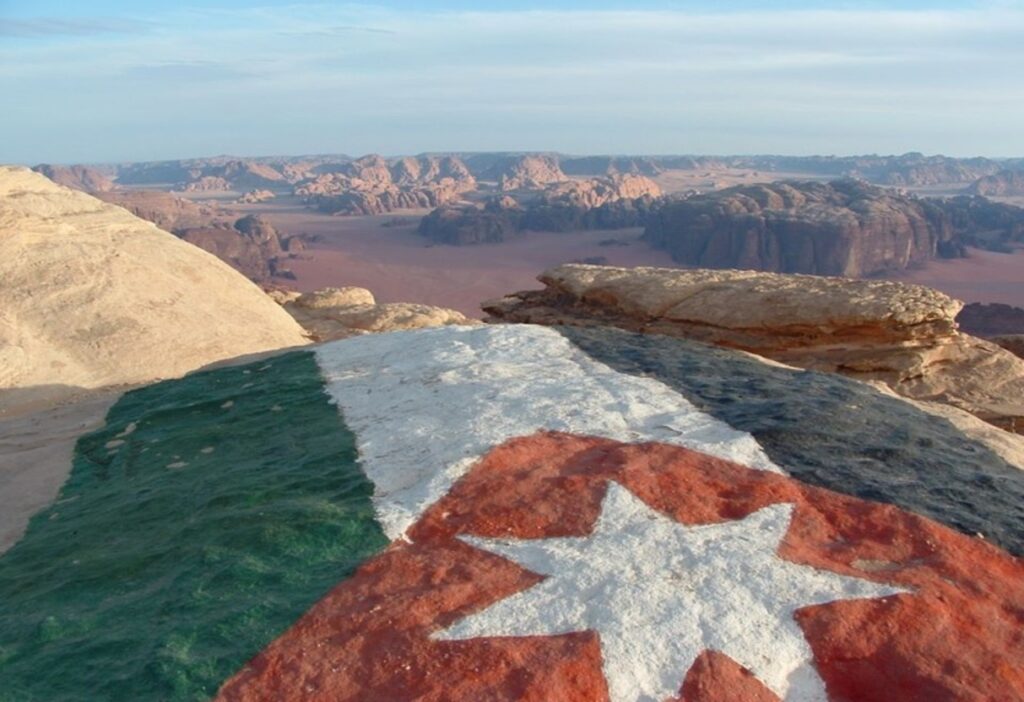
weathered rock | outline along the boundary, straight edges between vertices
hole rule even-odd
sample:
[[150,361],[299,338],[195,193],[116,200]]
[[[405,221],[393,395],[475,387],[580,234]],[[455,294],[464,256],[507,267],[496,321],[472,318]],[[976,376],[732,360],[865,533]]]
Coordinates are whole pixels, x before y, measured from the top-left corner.
[[[1003,700],[1024,695],[1024,590],[1024,475],[962,429],[888,393],[838,375],[801,371],[748,354],[676,338],[601,328],[502,325],[366,335],[131,391],[75,441],[74,468],[58,500],[34,514],[25,534],[0,557],[0,637],[5,685],[34,700],[77,702],[81,690],[100,690],[111,699],[348,700],[738,700]],[[13,498],[0,471],[0,508]]]
[[6,391],[0,403],[6,407],[23,399],[60,398],[81,389],[145,382],[179,375],[217,360],[307,343],[301,328],[253,284],[210,255],[115,206],[55,184],[43,176],[21,168],[0,167],[0,274],[4,303],[0,316],[0,389]]
[[371,155],[338,166],[296,186],[295,193],[320,210],[334,214],[364,215],[379,214],[397,210],[436,207],[456,199],[461,194],[476,189],[476,181],[462,162],[454,157],[430,157],[404,158],[390,163],[381,156]]
[[939,292],[924,287],[884,281],[864,281],[806,276],[790,276],[744,271],[681,270],[644,268],[626,269],[567,264],[547,271],[538,278],[547,286],[544,290],[523,292],[482,305],[494,320],[548,324],[609,324],[636,331],[681,336],[754,353],[795,366],[884,382],[898,393],[916,399],[945,402],[968,411],[1001,427],[1013,429],[1024,417],[1024,362],[996,345],[958,332],[954,319],[963,304]]
[[990,341],[1007,350],[1019,357],[1024,358],[1024,335],[1016,334],[1018,335],[999,335],[991,337]]
[[353,287],[344,287],[340,288],[326,288],[312,292],[303,294],[295,301],[297,306],[308,309],[318,309],[359,305],[372,305],[376,304],[373,294],[365,288]]
[[412,303],[388,303],[378,304],[369,290],[357,287],[337,288],[327,288],[296,296],[279,294],[275,296],[289,313],[318,341],[327,341],[363,334],[452,325],[478,324],[461,313],[451,309]]
[[550,155],[525,155],[512,160],[505,167],[500,175],[499,184],[500,189],[504,191],[525,190],[536,190],[552,183],[567,181],[568,177],[560,169],[557,157]]
[[551,204],[566,204],[588,209],[594,209],[606,204],[622,200],[635,200],[641,198],[656,198],[662,195],[660,187],[653,181],[643,176],[627,174],[628,175],[613,175],[585,180],[568,181],[547,186],[541,194],[542,199]]
[[275,194],[269,190],[258,190],[251,190],[243,194],[237,201],[242,204],[256,204],[269,201],[275,198]]
[[231,214],[211,205],[201,205],[168,192],[152,190],[116,190],[94,193],[95,196],[107,202],[124,208],[136,216],[153,223],[162,229],[172,232],[183,229],[213,226],[217,224],[229,224],[232,218]]
[[111,190],[114,186],[112,179],[105,173],[95,168],[79,165],[68,166],[45,164],[40,164],[31,169],[42,174],[60,185],[85,192],[93,193]]
[[223,224],[219,226],[179,229],[174,232],[180,238],[213,254],[255,282],[265,283],[279,273],[280,260],[284,254],[284,247],[276,230],[269,222],[257,215],[249,215],[238,220],[232,225]]
[[1024,196],[1024,170],[1006,170],[998,173],[981,177],[971,185],[968,191],[973,194],[985,196],[1008,197],[1015,197]]
[[854,180],[826,182],[791,182],[739,186],[666,204],[650,219],[644,237],[650,244],[669,252],[679,263],[710,268],[756,269],[775,272],[862,277],[920,265],[937,256],[962,257],[967,244],[1000,250],[1024,235],[1024,210],[979,199],[957,198],[948,201],[921,199]]

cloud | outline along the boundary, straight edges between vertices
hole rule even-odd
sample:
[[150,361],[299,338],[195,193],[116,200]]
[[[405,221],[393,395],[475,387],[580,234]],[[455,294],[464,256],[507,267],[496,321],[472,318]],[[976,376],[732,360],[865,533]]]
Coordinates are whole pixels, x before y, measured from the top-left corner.
[[18,19],[0,18],[0,36],[30,38],[53,37],[83,37],[110,34],[132,34],[148,30],[148,23],[122,18],[93,18],[71,19],[46,17],[42,18]]
[[[110,145],[91,139],[85,146],[127,157],[140,145],[159,144],[167,156],[223,152],[404,151],[499,148],[613,152],[855,152],[919,150],[991,155],[1024,153],[1024,94],[1012,89],[1024,69],[1024,12],[1014,7],[990,5],[958,10],[817,9],[653,10],[394,11],[379,7],[338,4],[224,11],[182,10],[149,19],[147,33],[66,33],[59,41],[25,42],[17,50],[0,48],[0,91],[26,96],[0,117],[0,126],[21,149],[55,147],[70,125],[117,123]],[[71,159],[42,151],[30,161]]]
[[147,81],[221,81],[234,80],[253,77],[256,73],[252,71],[245,70],[230,64],[212,61],[172,61],[161,63],[129,66],[125,71],[125,75]]

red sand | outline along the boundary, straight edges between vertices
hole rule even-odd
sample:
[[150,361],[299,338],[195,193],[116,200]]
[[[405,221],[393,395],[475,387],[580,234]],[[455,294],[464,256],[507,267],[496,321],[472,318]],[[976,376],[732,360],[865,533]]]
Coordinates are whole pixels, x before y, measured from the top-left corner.
[[1012,254],[1003,254],[970,248],[970,257],[965,259],[943,259],[932,261],[923,269],[904,271],[887,276],[888,279],[924,285],[937,289],[965,302],[1001,303],[1024,307],[1024,251],[1018,251]]
[[[610,265],[635,266],[639,265],[676,266],[668,254],[653,250],[638,240],[641,229],[560,233],[529,233],[514,241],[474,246],[431,245],[414,232],[419,219],[427,211],[410,211],[370,217],[332,217],[293,206],[266,205],[236,208],[263,215],[284,233],[320,235],[322,240],[307,245],[307,252],[287,264],[296,275],[295,288],[304,292],[330,286],[354,285],[370,289],[380,302],[417,302],[453,308],[473,317],[481,317],[480,302],[519,290],[541,288],[535,277],[550,266],[590,257],[605,257]],[[631,241],[630,246],[598,246],[599,241],[611,238]],[[402,226],[386,227],[381,224],[396,220],[408,222]]]

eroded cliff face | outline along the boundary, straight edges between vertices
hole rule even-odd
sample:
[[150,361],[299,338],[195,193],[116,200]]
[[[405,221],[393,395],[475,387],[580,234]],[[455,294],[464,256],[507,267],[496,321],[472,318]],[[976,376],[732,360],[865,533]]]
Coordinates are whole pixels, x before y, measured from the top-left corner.
[[652,209],[660,205],[661,189],[647,177],[636,175],[615,175],[590,179],[553,183],[536,193],[519,195],[518,199],[508,195],[492,197],[481,207],[469,204],[456,204],[437,208],[421,221],[418,232],[436,243],[459,245],[501,242],[528,230],[556,232],[598,229],[618,229],[644,226]]
[[539,278],[546,289],[517,293],[482,305],[493,321],[592,326],[604,324],[641,332],[684,337],[746,351],[801,368],[841,374],[868,381],[880,381],[905,397],[951,404],[1005,429],[1020,430],[1024,424],[1024,361],[995,344],[958,332],[955,318],[963,304],[930,288],[886,281],[865,281],[744,271],[684,270],[649,268],[628,269],[570,264],[546,271]]
[[973,194],[985,196],[1006,197],[1015,197],[1024,196],[1024,170],[1005,170],[998,173],[982,177],[973,183],[967,191]]
[[953,240],[953,228],[940,216],[916,200],[857,181],[846,180],[829,183],[779,183],[735,187],[669,204],[651,218],[644,236],[654,246],[669,251],[675,260],[685,264],[713,268],[741,268],[778,272],[861,277],[918,265],[938,255],[941,244]]
[[462,162],[458,158],[429,156],[401,158],[391,163],[378,155],[370,155],[349,163],[340,165],[334,170],[320,174],[296,186],[295,193],[319,210],[335,214],[365,215],[380,214],[396,210],[435,207],[447,203],[476,188],[476,181]]
[[651,218],[644,236],[653,246],[667,250],[680,263],[711,268],[739,268],[774,272],[865,277],[921,265],[934,257],[962,257],[969,245],[1000,251],[1024,237],[1024,210],[978,197],[935,199],[918,198],[896,190],[875,187],[863,181],[846,179],[829,182],[787,182],[739,186],[670,203]]

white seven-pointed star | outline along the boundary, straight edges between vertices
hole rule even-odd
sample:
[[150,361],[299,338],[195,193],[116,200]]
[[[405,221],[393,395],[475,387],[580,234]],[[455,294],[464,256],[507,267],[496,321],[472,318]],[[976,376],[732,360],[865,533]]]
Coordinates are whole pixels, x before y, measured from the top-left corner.
[[804,606],[848,599],[885,597],[907,591],[782,560],[776,552],[790,524],[793,504],[770,505],[738,521],[689,527],[653,510],[617,483],[611,482],[591,536],[513,541],[463,536],[464,542],[509,559],[547,579],[459,621],[433,638],[445,640],[554,635],[590,630],[599,634],[604,673],[612,702],[658,702],[678,694],[686,674],[696,657],[705,650],[720,651],[754,673],[766,686],[787,701],[827,700],[824,684],[812,662],[812,652],[794,618],[794,611]]

